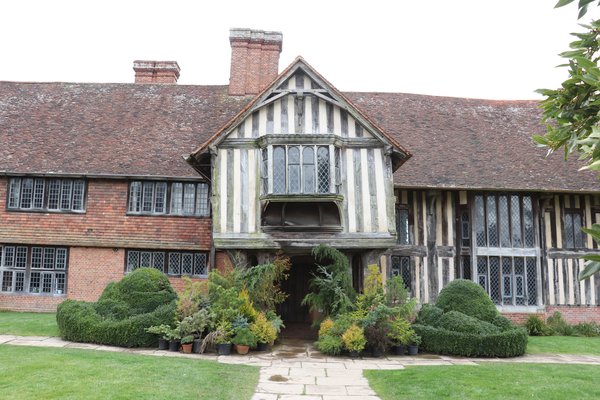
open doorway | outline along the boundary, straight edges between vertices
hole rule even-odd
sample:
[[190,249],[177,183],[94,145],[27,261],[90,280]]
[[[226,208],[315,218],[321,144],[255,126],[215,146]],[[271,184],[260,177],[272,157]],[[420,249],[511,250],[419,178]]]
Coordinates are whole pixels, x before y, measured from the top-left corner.
[[308,306],[302,305],[302,301],[309,291],[309,281],[311,280],[316,267],[315,260],[311,255],[291,256],[291,266],[288,279],[282,283],[282,290],[289,295],[284,302],[278,306],[278,312],[282,318],[286,327],[282,333],[285,338],[299,338],[310,339],[316,337],[316,331],[311,328],[311,319]]

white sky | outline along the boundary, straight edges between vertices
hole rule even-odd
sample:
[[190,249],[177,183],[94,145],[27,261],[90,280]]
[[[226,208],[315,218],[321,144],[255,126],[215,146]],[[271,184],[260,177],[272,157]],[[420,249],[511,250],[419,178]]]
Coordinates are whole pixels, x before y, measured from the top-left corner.
[[[133,82],[132,62],[136,59],[176,60],[182,69],[179,84],[228,84],[230,50],[228,36],[230,27],[238,27],[282,31],[284,38],[279,70],[286,67],[297,55],[301,55],[334,85],[344,91],[380,91],[497,99],[530,99],[541,98],[533,90],[540,88],[556,88],[566,77],[566,70],[554,67],[563,62],[556,54],[569,49],[570,32],[579,31],[576,5],[554,10],[555,0],[381,0],[359,1],[305,0],[294,2],[282,0],[265,1],[255,0],[237,1],[129,0],[77,1],[55,0],[7,0],[0,3],[0,80],[11,81],[126,82]],[[588,23],[599,11],[592,7],[592,12],[578,22]]]

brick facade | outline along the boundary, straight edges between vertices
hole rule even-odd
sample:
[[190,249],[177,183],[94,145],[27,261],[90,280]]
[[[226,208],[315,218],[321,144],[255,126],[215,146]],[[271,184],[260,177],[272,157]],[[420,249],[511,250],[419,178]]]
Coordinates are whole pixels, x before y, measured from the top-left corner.
[[600,307],[596,306],[577,306],[546,306],[542,312],[530,313],[503,313],[503,315],[515,323],[521,325],[525,324],[525,323],[530,316],[535,315],[544,321],[556,311],[560,312],[564,320],[573,325],[584,322],[595,322],[600,324]]
[[117,180],[101,180],[91,179],[87,181],[86,213],[54,213],[9,211],[4,207],[7,196],[7,178],[0,178],[0,218],[2,225],[0,232],[0,243],[5,243],[122,248],[209,250],[211,245],[211,217],[149,216],[137,216],[127,215],[128,182]]

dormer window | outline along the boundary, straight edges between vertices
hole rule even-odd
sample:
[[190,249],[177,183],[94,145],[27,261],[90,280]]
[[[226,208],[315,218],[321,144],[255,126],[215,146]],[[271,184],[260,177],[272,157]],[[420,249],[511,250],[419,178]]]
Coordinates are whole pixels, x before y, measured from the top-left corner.
[[[263,149],[262,154],[262,168],[263,194],[333,194],[339,192],[340,178],[339,170],[340,158],[339,149],[331,145],[273,145]],[[273,162],[268,162],[270,154]]]

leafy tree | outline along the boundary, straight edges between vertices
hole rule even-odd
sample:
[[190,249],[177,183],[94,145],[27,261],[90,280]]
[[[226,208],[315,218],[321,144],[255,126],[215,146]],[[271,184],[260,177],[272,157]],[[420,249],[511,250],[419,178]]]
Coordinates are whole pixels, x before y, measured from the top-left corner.
[[[547,123],[547,133],[543,136],[537,135],[533,137],[534,141],[552,151],[563,149],[566,158],[573,153],[578,154],[580,159],[585,161],[585,166],[580,169],[600,171],[600,69],[597,64],[600,59],[600,20],[592,20],[589,25],[581,25],[587,30],[582,33],[572,33],[577,39],[570,44],[571,50],[559,54],[569,62],[563,65],[569,68],[569,78],[557,89],[541,89],[536,91],[547,97],[540,103],[543,110],[543,121]],[[580,281],[600,271],[600,255],[587,255],[582,258],[589,261],[579,275]],[[579,18],[583,17],[588,11],[588,6],[596,0],[578,0]],[[598,242],[600,241],[600,225],[595,225],[590,229],[583,229]],[[573,2],[575,0],[559,0],[555,7],[562,7]]]

